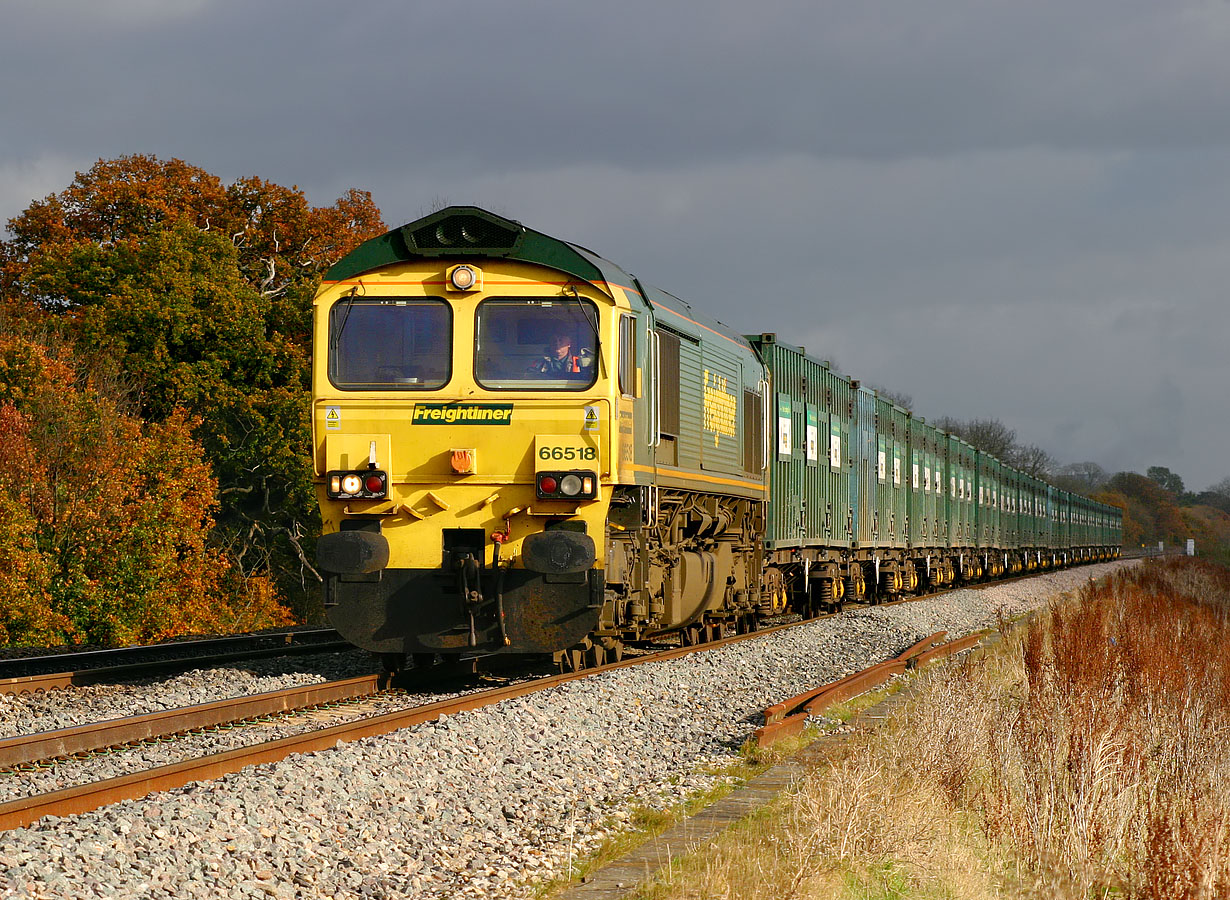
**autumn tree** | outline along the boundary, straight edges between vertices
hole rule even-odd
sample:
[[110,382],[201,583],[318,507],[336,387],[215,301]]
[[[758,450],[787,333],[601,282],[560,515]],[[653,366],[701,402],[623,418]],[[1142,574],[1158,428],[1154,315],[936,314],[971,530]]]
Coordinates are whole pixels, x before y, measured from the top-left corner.
[[22,215],[8,222],[12,239],[0,245],[0,285],[5,296],[23,296],[53,309],[72,302],[68,298],[33,290],[25,277],[44,250],[87,242],[104,248],[142,240],[152,232],[178,224],[221,235],[235,244],[244,279],[266,296],[292,296],[306,284],[314,289],[319,273],[363,241],[386,230],[369,193],[350,189],[330,207],[311,207],[302,192],[253,177],[241,179],[228,187],[216,176],[176,158],[165,162],[152,156],[134,155],[97,162],[89,171],[77,174],[72,184],[62,192],[32,203]]
[[1068,464],[1054,471],[1054,482],[1062,488],[1084,494],[1089,494],[1102,488],[1111,477],[1100,464],[1093,461],[1086,461],[1078,463]]
[[1205,505],[1230,513],[1230,478],[1226,478],[1210,486],[1196,496],[1194,501],[1198,504]]
[[1180,498],[1185,492],[1185,487],[1182,478],[1167,467],[1159,466],[1149,466],[1146,472],[1147,477],[1155,482],[1164,490]]
[[1133,472],[1121,472],[1110,478],[1104,488],[1105,492],[1123,497],[1126,502],[1124,525],[1124,543],[1128,546],[1144,543],[1151,544],[1160,541],[1173,543],[1186,538],[1187,528],[1173,495],[1152,479]]
[[[57,644],[78,633],[69,619],[53,610],[50,591],[52,576],[51,567],[40,552],[37,544],[38,522],[22,500],[29,489],[26,474],[36,467],[35,450],[29,439],[29,423],[12,401],[0,401],[0,645],[25,644]],[[0,395],[4,394],[3,374],[0,370]]]
[[250,177],[225,186],[216,176],[181,161],[132,156],[99,162],[62,192],[34,203],[9,225],[13,238],[0,245],[0,283],[27,307],[48,312],[68,336],[117,363],[121,375],[132,380],[141,415],[159,423],[183,409],[193,420],[219,486],[216,544],[227,548],[249,573],[280,572],[285,590],[293,590],[318,527],[308,465],[311,299],[324,269],[362,241],[386,230],[367,193],[351,190],[330,207],[311,207],[301,191]]
[[187,416],[178,408],[159,422],[143,422],[98,392],[62,347],[54,358],[48,348],[21,336],[0,335],[0,589],[0,624],[0,638],[12,643],[85,640],[110,644],[154,639],[181,633],[264,626],[286,622],[286,614],[263,583],[243,578],[230,561],[206,543],[216,505],[216,484]]

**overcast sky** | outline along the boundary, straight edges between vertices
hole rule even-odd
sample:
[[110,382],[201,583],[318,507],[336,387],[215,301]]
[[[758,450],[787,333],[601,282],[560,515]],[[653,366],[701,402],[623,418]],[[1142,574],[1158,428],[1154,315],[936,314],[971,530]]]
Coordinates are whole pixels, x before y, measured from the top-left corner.
[[347,188],[369,189],[392,227],[447,203],[475,203],[589,248],[745,332],[774,331],[867,382],[910,394],[924,417],[996,417],[1064,463],[1093,460],[1112,471],[1165,465],[1198,490],[1230,474],[1230,2],[1219,0],[811,0],[800,2],[364,2],[173,0],[0,0],[0,216],[6,221],[100,159],[135,153],[181,158],[231,181],[247,174],[302,188],[316,205],[330,204]]

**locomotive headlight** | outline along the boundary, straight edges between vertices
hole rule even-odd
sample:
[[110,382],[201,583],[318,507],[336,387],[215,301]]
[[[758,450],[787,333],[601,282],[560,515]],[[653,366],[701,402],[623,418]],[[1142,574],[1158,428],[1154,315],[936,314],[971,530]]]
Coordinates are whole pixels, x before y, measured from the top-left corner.
[[536,487],[537,495],[540,499],[573,500],[596,498],[596,473],[582,470],[559,472],[539,472],[536,477]]
[[471,265],[457,265],[447,271],[448,282],[451,289],[459,291],[475,291],[481,289],[481,270]]
[[387,498],[389,489],[389,477],[386,471],[369,467],[368,469],[353,471],[334,471],[326,473],[329,497],[333,499],[356,499],[373,500]]

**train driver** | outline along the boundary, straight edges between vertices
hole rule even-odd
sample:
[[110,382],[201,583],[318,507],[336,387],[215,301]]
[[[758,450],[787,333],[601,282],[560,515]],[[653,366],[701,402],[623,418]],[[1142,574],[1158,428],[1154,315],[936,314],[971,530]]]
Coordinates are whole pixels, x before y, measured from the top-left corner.
[[567,329],[559,328],[551,333],[544,355],[529,366],[530,373],[550,378],[587,378],[591,376],[594,363],[593,351],[587,348],[573,349],[573,337]]

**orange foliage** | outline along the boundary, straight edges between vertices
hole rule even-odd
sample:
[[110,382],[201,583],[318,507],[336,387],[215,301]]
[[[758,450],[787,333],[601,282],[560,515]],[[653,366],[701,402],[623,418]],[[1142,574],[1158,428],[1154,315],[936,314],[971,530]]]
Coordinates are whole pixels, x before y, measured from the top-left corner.
[[25,479],[15,479],[14,474],[34,470],[34,449],[29,439],[27,421],[12,403],[0,403],[0,644],[17,643],[60,643],[64,637],[75,636],[75,630],[67,619],[53,611],[49,592],[50,571],[36,544],[37,522],[24,500]]
[[251,176],[226,187],[216,175],[178,159],[166,161],[148,155],[134,155],[99,161],[85,173],[78,173],[68,189],[35,202],[9,224],[14,239],[0,244],[0,289],[13,300],[24,296],[52,309],[73,299],[40,292],[25,280],[32,268],[47,267],[40,257],[87,244],[103,250],[141,243],[151,232],[179,225],[217,234],[234,243],[239,252],[241,268],[249,284],[270,296],[285,294],[300,283],[313,281],[325,268],[365,240],[386,230],[369,192],[349,190],[330,207],[312,207],[297,187],[286,188]]
[[308,376],[312,297],[324,268],[385,228],[368,192],[349,190],[331,206],[314,208],[300,190],[249,177],[230,184],[181,160],[136,155],[98,162],[63,191],[36,202],[9,224],[14,238],[0,243],[0,330],[29,332],[30,319],[89,350],[100,395],[129,395],[143,417],[164,423],[177,407],[188,411],[220,489],[214,543],[231,548],[250,576],[282,573],[281,590],[307,612],[313,599],[296,574],[319,528],[309,458]]
[[1095,498],[1124,508],[1124,546],[1130,547],[1162,541],[1173,544],[1186,538],[1187,529],[1173,495],[1151,479],[1133,472],[1122,472],[1115,475]]
[[196,423],[176,409],[162,423],[148,424],[123,413],[113,402],[75,381],[67,364],[48,360],[45,349],[19,337],[0,338],[0,392],[0,533],[0,641],[52,643],[81,639],[106,643],[146,641],[184,633],[226,631],[238,624],[253,627],[285,623],[289,617],[270,591],[235,583],[230,562],[206,544],[216,500],[216,482],[191,431]]
[[1229,896],[1230,873],[1230,791],[1226,791],[1225,739],[1230,730],[1230,660],[1224,638],[1230,619],[1230,571],[1195,560],[1181,559],[1144,565],[1082,590],[1079,603],[1055,606],[1031,624],[1023,647],[1027,689],[1024,701],[994,723],[996,752],[991,758],[985,798],[989,834],[1010,838],[1029,868],[1073,881],[1071,896],[1198,898]]

